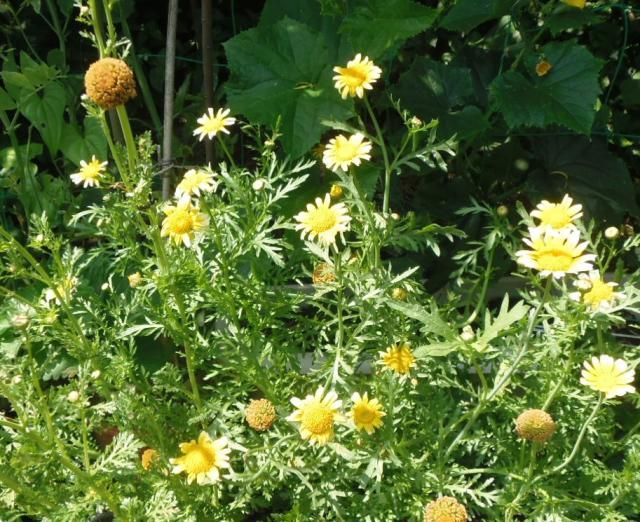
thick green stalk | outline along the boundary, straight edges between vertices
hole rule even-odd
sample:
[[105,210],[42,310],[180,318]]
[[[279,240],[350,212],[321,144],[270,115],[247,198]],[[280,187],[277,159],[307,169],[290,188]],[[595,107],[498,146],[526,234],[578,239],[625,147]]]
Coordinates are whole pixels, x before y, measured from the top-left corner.
[[364,98],[365,105],[376,131],[377,139],[382,152],[385,171],[385,179],[383,201],[383,214],[385,218],[389,211],[390,198],[391,176],[392,171],[391,171],[387,149],[382,132],[374,112],[366,95]]
[[129,176],[134,175],[138,161],[138,155],[133,134],[126,109],[124,105],[119,105],[116,109],[120,122],[126,145],[129,170]]
[[96,42],[98,47],[100,58],[103,58],[105,53],[105,46],[104,39],[97,8],[96,0],[89,0],[89,6],[94,33],[96,38]]

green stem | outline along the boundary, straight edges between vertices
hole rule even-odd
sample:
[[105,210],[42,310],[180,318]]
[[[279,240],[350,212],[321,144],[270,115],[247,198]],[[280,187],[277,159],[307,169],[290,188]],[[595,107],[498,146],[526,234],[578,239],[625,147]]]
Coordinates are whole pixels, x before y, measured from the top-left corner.
[[[100,121],[103,132],[108,143],[109,148],[116,164],[116,166],[120,175],[123,180],[127,179],[126,172],[119,152],[111,136],[111,132],[108,125],[106,118],[106,114],[103,110],[100,115]],[[127,185],[126,181],[124,185]],[[126,189],[129,189],[128,185]]]
[[376,130],[377,140],[382,152],[385,171],[385,180],[383,202],[383,215],[386,216],[389,211],[391,181],[391,171],[388,154],[382,132],[374,112],[366,95],[364,98],[364,102],[375,129]]
[[116,109],[120,122],[126,145],[129,171],[128,173],[129,179],[124,183],[129,185],[131,181],[130,176],[134,176],[138,159],[137,151],[134,138],[125,106],[120,104]]
[[[520,342],[521,347],[511,366],[497,382],[495,382],[493,388],[486,397],[482,397],[472,412],[467,422],[445,452],[442,458],[443,463],[455,448],[459,444],[485,407],[489,403],[501,392],[503,388],[510,379],[512,374],[518,367],[528,350],[533,332],[538,316],[544,305],[550,293],[553,278],[549,277],[546,284],[543,295],[540,300],[540,302],[530,317],[527,329]],[[456,421],[452,426],[455,427],[460,421]],[[447,433],[452,430],[450,428]]]
[[[518,491],[514,499],[510,504],[515,508],[520,500],[525,498],[530,488],[533,475],[535,470],[536,458],[539,447],[539,443],[533,441],[530,452],[529,465],[527,471],[526,476],[522,482]],[[505,520],[509,521],[513,519],[513,509],[510,507],[505,513]]]
[[100,58],[103,58],[105,53],[105,46],[103,34],[102,29],[98,15],[98,11],[97,7],[96,0],[89,0],[89,8],[91,13],[91,17],[94,33],[96,38],[96,42],[98,47]]
[[59,47],[62,54],[63,63],[63,67],[66,68],[66,48],[63,30],[61,26],[57,8],[53,3],[52,0],[46,0],[47,7],[51,14],[53,24],[57,37],[59,43]]
[[224,139],[219,139],[218,142],[223,150],[224,153],[227,159],[229,160],[231,167],[236,168],[236,165],[226,145],[223,140]]
[[117,36],[111,13],[111,2],[108,0],[102,0],[102,4],[106,19],[107,23],[107,28],[109,36],[110,44],[111,47],[115,46],[117,40]]
[[80,404],[79,408],[81,424],[81,430],[83,449],[83,461],[84,467],[87,472],[91,472],[91,465],[89,455],[89,445],[87,427],[85,409],[84,405]]
[[337,253],[335,256],[335,267],[337,286],[338,284],[336,295],[337,317],[338,328],[336,336],[336,351],[331,380],[331,387],[335,386],[339,379],[339,373],[342,349],[343,345],[344,331],[343,308],[343,285],[341,259],[341,254]]

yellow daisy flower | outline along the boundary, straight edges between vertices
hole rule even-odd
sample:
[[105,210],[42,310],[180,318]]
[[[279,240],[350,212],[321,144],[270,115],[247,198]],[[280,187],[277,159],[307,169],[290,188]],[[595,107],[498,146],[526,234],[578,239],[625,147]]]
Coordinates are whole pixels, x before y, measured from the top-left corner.
[[201,125],[195,129],[193,133],[194,136],[199,136],[199,141],[203,140],[206,135],[210,140],[219,132],[230,134],[226,127],[235,123],[236,119],[232,117],[227,117],[231,110],[227,109],[218,109],[217,113],[214,113],[214,108],[208,108],[208,112],[196,120]]
[[172,471],[175,475],[183,472],[187,473],[187,483],[190,484],[196,479],[197,484],[202,485],[212,484],[220,480],[220,469],[225,468],[229,469],[228,455],[231,451],[228,447],[228,440],[225,436],[214,441],[206,432],[202,431],[199,436],[198,441],[192,440],[190,442],[182,443],[179,446],[183,456],[170,459],[170,463],[174,466]]
[[158,454],[156,450],[152,448],[148,448],[144,450],[141,456],[141,465],[146,471],[150,470],[152,466],[154,461],[158,458]]
[[362,160],[370,160],[371,142],[365,140],[363,133],[356,133],[348,138],[343,135],[339,135],[331,139],[323,153],[323,162],[327,168],[334,170],[342,169],[345,173],[348,171],[349,166],[353,164],[359,166]]
[[408,343],[396,343],[388,348],[385,352],[381,352],[381,363],[388,368],[400,374],[407,374],[416,364],[416,359],[412,352]]
[[533,250],[523,250],[516,252],[517,262],[522,265],[539,271],[542,277],[550,275],[558,279],[568,273],[576,273],[589,271],[593,269],[592,263],[596,256],[592,254],[583,254],[589,242],[580,242],[580,235],[577,229],[568,227],[557,230],[550,228],[537,227],[529,229],[530,239],[525,238],[524,242]]
[[612,308],[616,300],[624,299],[624,293],[614,291],[618,283],[612,282],[606,282],[602,279],[598,270],[593,270],[587,274],[583,273],[579,275],[579,279],[574,284],[583,292],[575,292],[568,294],[572,299],[582,302],[588,306],[594,311],[606,311]]
[[586,0],[563,0],[561,1],[567,5],[581,9],[585,9],[584,8],[586,4]]
[[84,188],[89,187],[100,187],[100,180],[108,163],[106,162],[100,162],[93,154],[91,160],[88,164],[85,160],[80,160],[80,171],[71,175],[70,177],[73,183],[78,185],[82,183]]
[[185,246],[190,247],[195,238],[197,233],[201,231],[209,225],[209,217],[199,211],[198,207],[192,205],[190,201],[181,201],[175,206],[168,206],[163,210],[166,216],[162,223],[161,237],[169,236],[172,241],[176,244],[183,243]]
[[583,215],[582,209],[582,205],[578,204],[573,205],[573,199],[566,194],[560,203],[551,203],[545,200],[538,204],[535,210],[531,212],[531,216],[540,220],[540,226],[547,226],[556,229],[561,229],[572,225],[574,221]]
[[383,423],[382,419],[386,414],[383,410],[381,405],[377,399],[369,399],[366,392],[362,396],[356,392],[350,397],[354,404],[351,413],[352,420],[357,430],[365,430],[368,434],[372,434],[377,428],[381,427]]
[[324,389],[321,385],[317,390],[314,395],[307,395],[305,399],[292,398],[291,402],[297,409],[286,419],[292,422],[299,423],[299,431],[301,436],[304,440],[308,440],[312,444],[324,445],[333,437],[335,423],[344,421],[343,416],[339,413],[339,409],[342,405],[342,401],[338,400],[337,395],[334,391],[330,391],[325,395]]
[[351,59],[344,68],[337,66],[332,69],[338,74],[333,77],[336,89],[340,92],[342,98],[345,99],[349,96],[363,98],[365,89],[370,90],[372,86],[381,76],[382,70],[378,67],[365,55],[364,60],[359,52],[352,61]]
[[622,359],[614,359],[608,355],[600,355],[600,357],[592,357],[591,362],[585,361],[581,376],[580,383],[592,389],[606,394],[606,398],[611,398],[635,392],[635,387],[631,385],[635,377],[634,370],[629,368],[628,364]]
[[212,192],[216,190],[217,184],[214,179],[214,175],[206,170],[202,169],[189,169],[184,175],[183,179],[177,186],[175,192],[176,198],[183,200],[189,200],[193,196],[201,196],[200,191],[205,192]]
[[301,236],[304,240],[306,235],[310,241],[317,237],[320,242],[326,245],[336,244],[336,237],[339,233],[344,241],[343,233],[349,229],[349,224],[351,217],[347,215],[349,211],[343,203],[338,203],[331,206],[331,198],[330,194],[326,194],[324,200],[318,197],[315,201],[315,205],[311,203],[307,205],[306,211],[299,212],[294,218],[298,223],[295,227],[296,230],[302,230]]

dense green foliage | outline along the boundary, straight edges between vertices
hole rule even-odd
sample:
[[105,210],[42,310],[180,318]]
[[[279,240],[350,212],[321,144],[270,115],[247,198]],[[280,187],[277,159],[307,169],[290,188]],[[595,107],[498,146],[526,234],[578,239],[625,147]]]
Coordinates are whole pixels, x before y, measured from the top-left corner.
[[[636,521],[640,510],[640,401],[637,391],[608,396],[581,381],[583,363],[607,353],[631,371],[639,364],[636,327],[640,306],[637,221],[640,162],[640,11],[634,2],[537,0],[268,0],[264,3],[213,2],[213,33],[203,30],[198,2],[179,2],[173,142],[168,162],[159,151],[166,129],[162,119],[167,11],[156,2],[125,0],[33,0],[1,4],[0,168],[0,520],[86,521],[98,516],[132,521],[279,520],[423,520],[426,505],[443,495],[458,499],[472,520]],[[530,213],[542,199],[559,202],[568,193],[585,211],[557,234],[577,234],[591,269],[556,267],[552,276],[521,252],[547,221]],[[89,65],[105,55],[125,59],[136,77],[137,99],[105,111],[84,94],[83,76]],[[218,462],[221,479],[213,484],[190,483],[174,461],[201,432],[228,442],[230,469]],[[320,388],[343,401],[328,443],[310,444],[294,412]],[[364,97],[341,97],[333,76],[359,53],[382,69]],[[325,242],[303,234],[321,225],[305,216],[331,191],[331,206],[348,216],[343,233]],[[526,409],[543,409],[553,416],[557,430],[547,442],[523,440],[515,420]],[[328,142],[340,134],[365,140],[361,159],[343,170],[327,168]],[[209,96],[238,120],[201,142],[194,135]],[[360,430],[351,410],[365,391],[386,412],[372,433]],[[249,426],[245,407],[259,397],[274,404],[278,419],[263,432]],[[190,169],[212,184],[182,200],[172,192]],[[107,164],[96,187],[83,187],[70,176],[84,172],[92,157]],[[416,362],[399,370],[383,354],[405,345]],[[202,72],[203,47],[213,43],[213,69]],[[167,174],[172,196],[163,202],[162,183]],[[213,91],[201,91],[212,73]]]

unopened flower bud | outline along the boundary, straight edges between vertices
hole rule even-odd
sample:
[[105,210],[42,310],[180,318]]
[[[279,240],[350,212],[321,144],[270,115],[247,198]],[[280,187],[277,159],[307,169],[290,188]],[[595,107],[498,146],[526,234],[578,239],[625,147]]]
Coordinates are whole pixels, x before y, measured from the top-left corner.
[[42,233],[38,233],[35,239],[35,240],[40,243],[42,243],[44,240],[44,235]]
[[408,295],[408,293],[404,288],[400,287],[394,287],[392,291],[392,298],[399,301],[403,301],[407,299]]
[[11,321],[12,326],[17,329],[23,329],[27,327],[30,321],[29,315],[23,313],[19,313],[12,316]]
[[529,163],[526,159],[522,158],[517,158],[514,163],[514,167],[518,170],[523,172],[529,169]]
[[620,230],[616,227],[611,226],[606,229],[605,228],[604,234],[606,238],[611,240],[615,239],[619,236],[620,232]]
[[464,326],[460,335],[460,339],[464,341],[465,342],[470,342],[474,340],[475,336],[475,334],[473,328],[469,325],[465,325],[467,326]]
[[67,396],[67,400],[72,403],[77,402],[80,396],[78,391],[72,390]]
[[135,288],[139,286],[142,281],[142,277],[140,273],[136,272],[131,274],[128,277],[128,281],[131,288]]
[[264,147],[267,148],[273,148],[275,145],[275,141],[270,139],[269,139],[264,142]]
[[395,221],[399,221],[400,219],[400,215],[397,213],[394,212],[390,214],[391,219]]
[[101,290],[104,291],[108,290],[109,288],[109,284],[106,282],[101,285]]
[[414,116],[410,119],[409,123],[411,128],[413,129],[417,129],[421,127],[422,127],[423,123],[422,120],[415,116]]
[[94,370],[90,375],[93,380],[97,380],[100,376],[101,374],[100,370]]
[[505,205],[501,205],[497,207],[496,211],[499,217],[506,217],[509,213],[509,208]]
[[516,421],[516,431],[520,437],[526,440],[540,442],[545,442],[549,440],[555,431],[556,425],[551,416],[545,411],[538,409],[529,409],[520,414]]
[[319,263],[314,269],[312,276],[312,281],[314,285],[320,285],[334,282],[336,279],[334,268],[330,265],[326,263]]
[[19,375],[15,375],[17,376],[14,376],[11,382],[13,383],[11,384],[17,385],[21,383],[22,381],[22,377]]
[[331,198],[336,199],[340,198],[343,194],[343,188],[337,184],[333,184],[330,189],[330,194]]
[[257,178],[252,184],[252,189],[257,192],[261,191],[265,188],[267,184],[266,180],[265,180],[261,178]]
[[622,228],[622,231],[624,235],[630,237],[635,235],[635,232],[634,227],[628,224],[624,224]]

